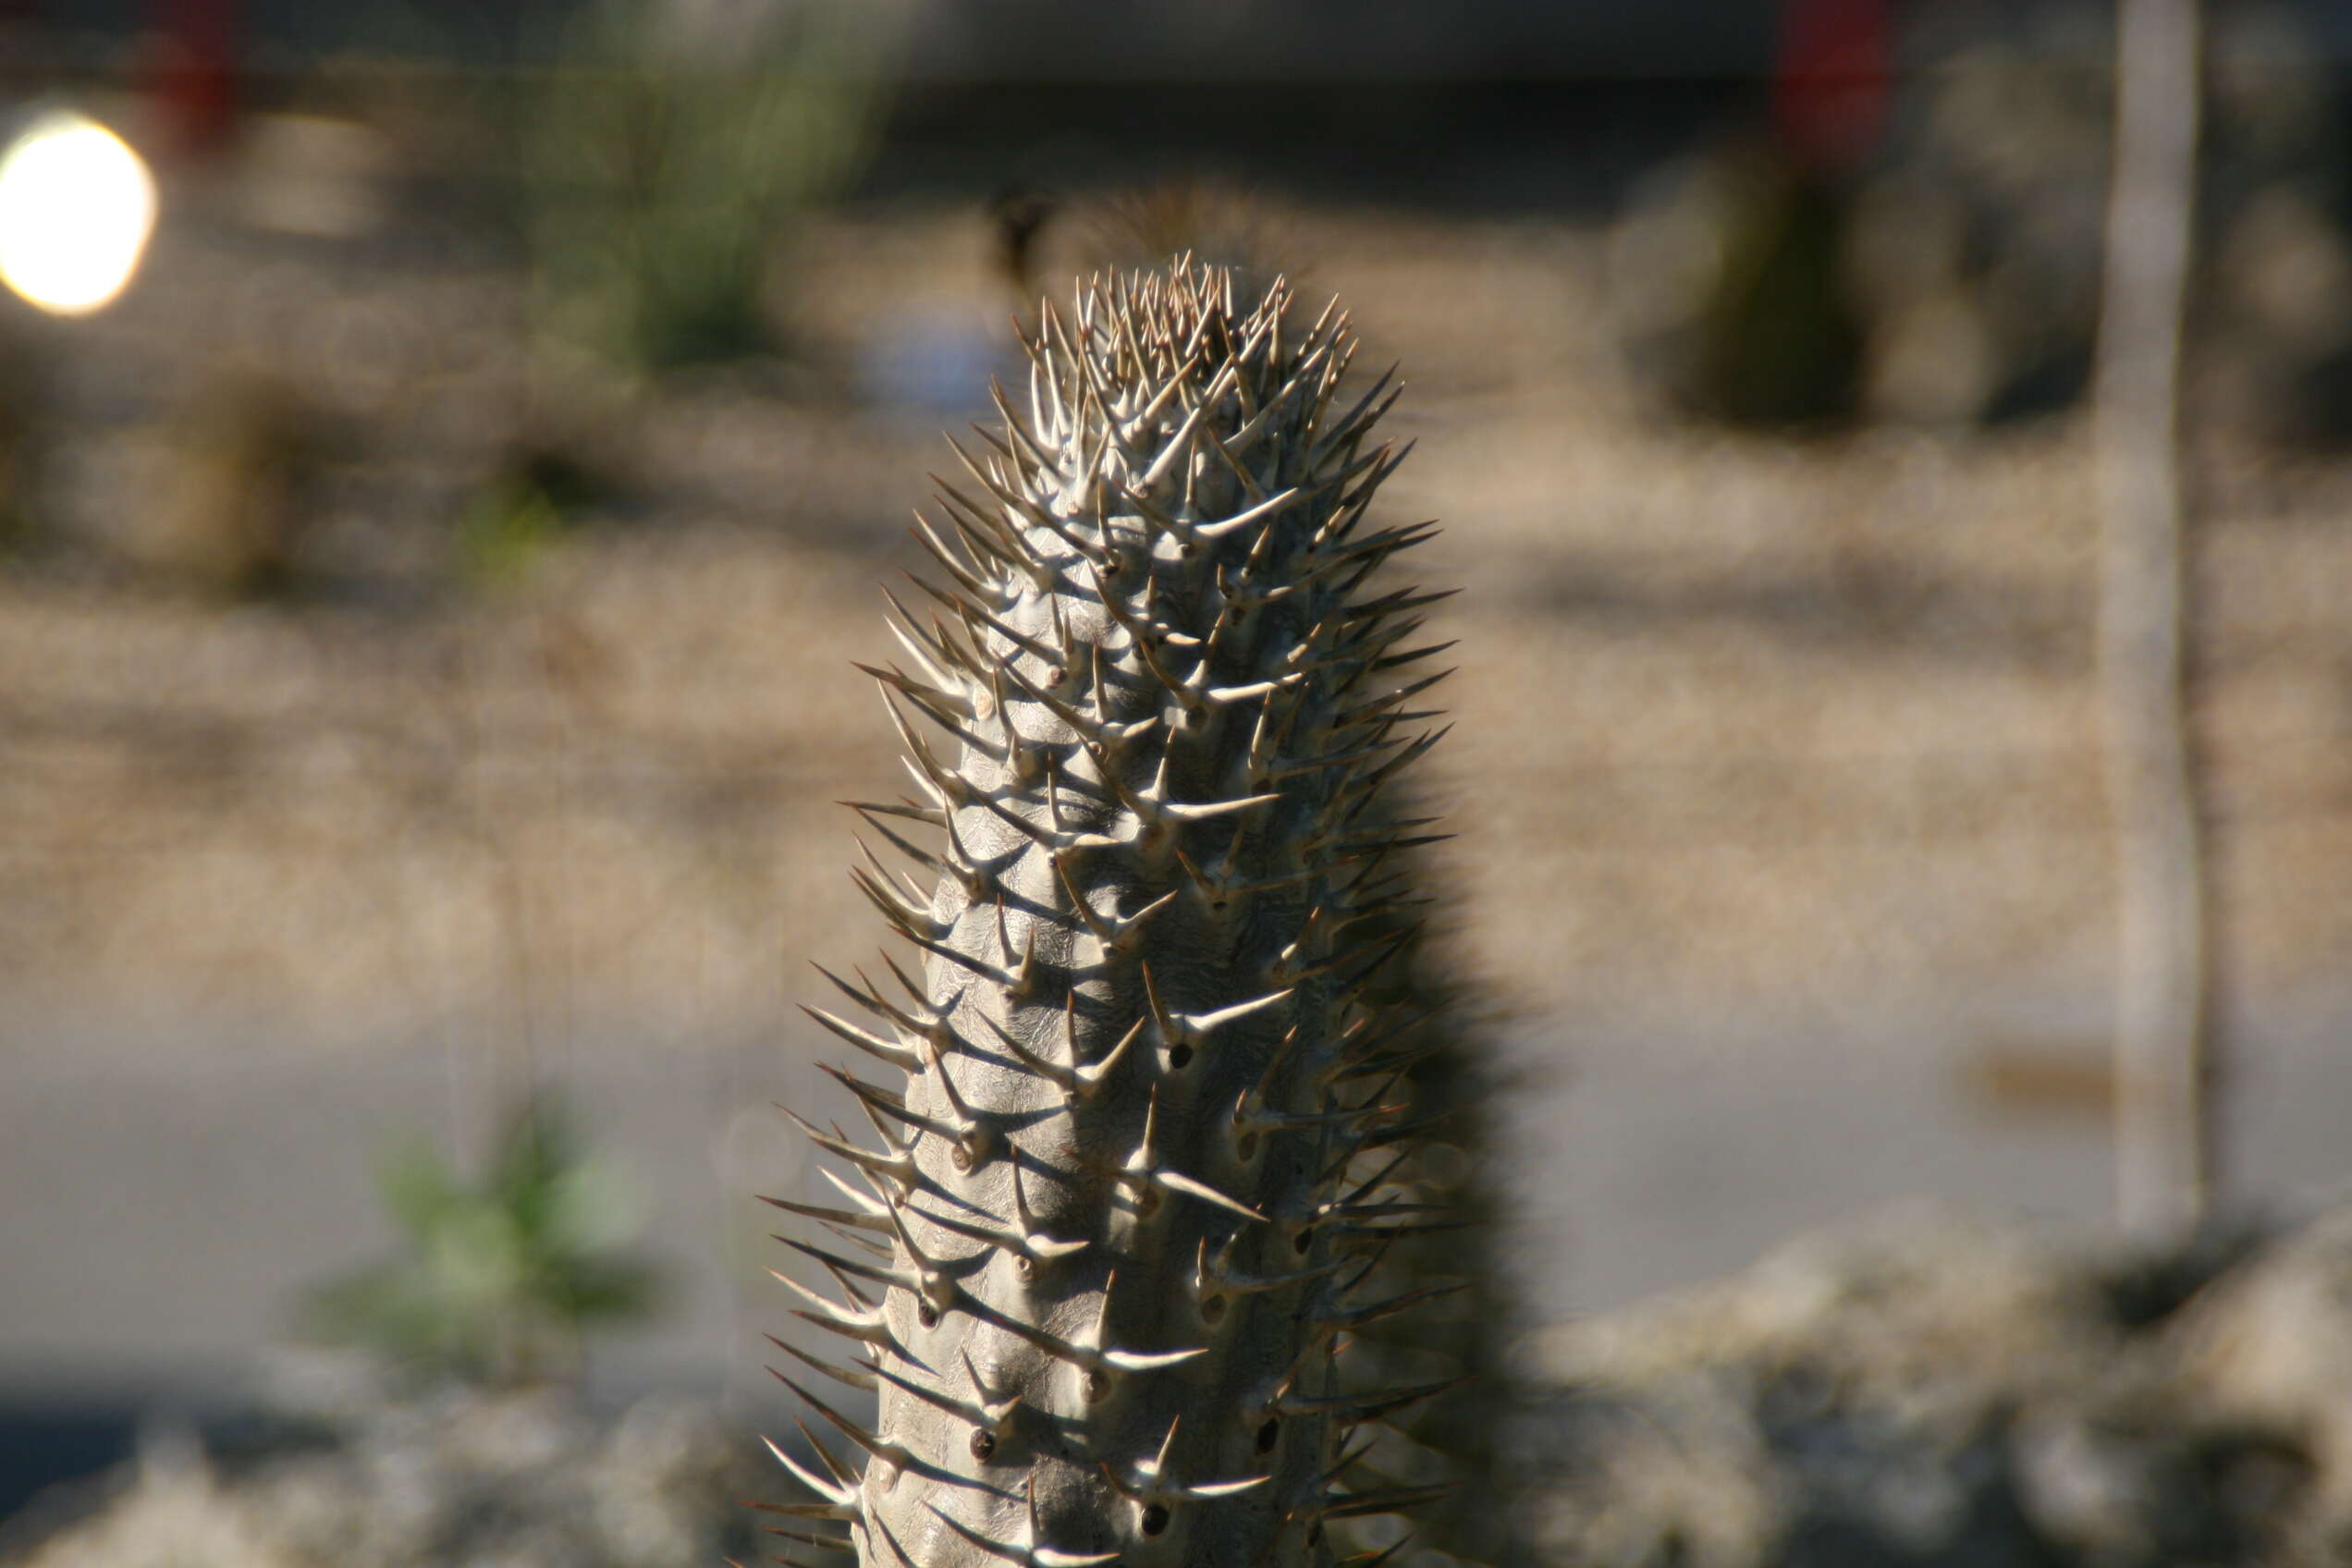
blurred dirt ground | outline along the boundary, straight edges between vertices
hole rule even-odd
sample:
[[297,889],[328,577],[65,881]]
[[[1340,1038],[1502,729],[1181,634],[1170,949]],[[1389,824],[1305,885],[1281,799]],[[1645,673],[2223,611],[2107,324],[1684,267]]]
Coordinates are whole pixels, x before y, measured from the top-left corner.
[[[559,1032],[580,1017],[641,1019],[680,1044],[789,1013],[809,957],[856,962],[867,923],[843,872],[849,821],[830,802],[894,789],[888,729],[848,660],[890,656],[876,588],[915,561],[900,522],[951,459],[935,433],[979,406],[880,407],[712,374],[641,410],[631,503],[559,539],[517,584],[475,594],[432,589],[457,519],[523,420],[513,280],[479,261],[356,262],[190,225],[122,307],[92,324],[45,327],[84,423],[59,464],[76,525],[138,556],[141,517],[184,483],[157,431],[230,360],[362,433],[314,482],[303,538],[327,590],[234,605],[114,572],[15,572],[0,582],[0,972],[10,1016],[219,1013],[337,1050],[461,1022]],[[1461,644],[1450,700],[1460,724],[1431,768],[1462,837],[1449,851],[1469,959],[1526,1018],[1844,1004],[2096,984],[2108,957],[2111,898],[2089,660],[2094,521],[2079,418],[1965,439],[1885,432],[1798,441],[1730,437],[1648,418],[1615,374],[1590,231],[1560,225],[1278,209],[1310,292],[1337,290],[1411,385],[1393,428],[1421,445],[1389,491],[1388,512],[1445,521],[1415,572],[1463,591],[1436,619]],[[2266,456],[2214,438],[2199,453],[2197,730],[2211,761],[2221,907],[2234,986],[2261,995],[2334,980],[2352,931],[2351,467]],[[830,224],[808,248],[789,302],[808,362],[926,389],[925,355],[976,384],[1011,306],[978,214],[910,209]]]
[[[660,1176],[661,1233],[687,1284],[684,1320],[657,1350],[757,1379],[756,1330],[780,1321],[753,1193],[801,1179],[766,1100],[801,1094],[823,1042],[795,1011],[881,937],[847,877],[852,820],[832,802],[899,790],[891,732],[851,661],[892,658],[877,591],[917,560],[902,522],[952,460],[937,433],[986,415],[985,371],[1013,368],[986,219],[967,206],[871,206],[813,232],[776,294],[796,352],[790,364],[692,374],[638,403],[587,398],[621,493],[495,578],[460,570],[465,520],[544,412],[526,397],[512,265],[460,231],[429,227],[361,244],[263,233],[202,192],[184,194],[133,294],[94,321],[24,327],[54,376],[45,472],[63,545],[0,573],[0,1066],[15,1087],[0,1246],[31,1264],[0,1285],[0,1370],[200,1366],[275,1333],[267,1304],[373,1246],[365,1157],[397,1118],[441,1115],[460,1149],[528,1074],[581,1073],[595,1130]],[[1401,361],[1411,386],[1392,428],[1420,445],[1387,492],[1387,516],[1443,520],[1416,580],[1464,590],[1432,619],[1460,663],[1430,788],[1462,836],[1443,849],[1463,958],[1511,1017],[1525,1266],[1558,1312],[1733,1268],[1773,1237],[1905,1191],[2096,1215],[2104,1191],[2096,1116],[1995,1135],[1953,1071],[1981,1047],[2093,1102],[2113,912],[2090,669],[2094,519],[2080,417],[1961,438],[1888,430],[1802,440],[1729,436],[1657,418],[1618,372],[1592,224],[1281,205],[1265,215],[1305,282],[1350,302],[1374,364]],[[2297,1042],[2266,1073],[2261,1183],[2340,1180],[2342,957],[2352,936],[2352,464],[2279,457],[2215,433],[2198,443],[2197,733],[2210,754],[2228,1011]],[[190,587],[183,570],[190,412],[254,385],[316,419],[281,592],[240,600]],[[706,1278],[714,1212],[730,1278]]]

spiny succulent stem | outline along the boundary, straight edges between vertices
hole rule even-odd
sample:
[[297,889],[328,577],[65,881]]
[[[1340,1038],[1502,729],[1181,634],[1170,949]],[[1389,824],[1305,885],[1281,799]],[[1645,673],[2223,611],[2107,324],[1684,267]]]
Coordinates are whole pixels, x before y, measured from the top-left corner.
[[1357,531],[1374,496],[1409,449],[1365,443],[1399,392],[1390,373],[1330,415],[1356,346],[1335,301],[1301,330],[1284,285],[1238,309],[1231,275],[1182,262],[1168,272],[1100,278],[1029,335],[1026,412],[992,384],[1000,427],[950,447],[972,488],[937,480],[943,521],[917,513],[912,533],[944,575],[911,580],[928,616],[887,594],[907,666],[870,664],[916,794],[853,807],[925,879],[892,869],[862,837],[851,879],[896,936],[925,955],[919,979],[884,957],[905,999],[820,970],[880,1031],[808,1009],[819,1026],[905,1078],[902,1089],[828,1068],[874,1129],[877,1148],[794,1119],[873,1192],[827,1173],[850,1207],[778,1200],[845,1249],[787,1240],[836,1282],[839,1301],[790,1280],[810,1321],[868,1347],[849,1366],[787,1353],[879,1402],[871,1431],[783,1379],[870,1463],[858,1479],[818,1447],[825,1475],[786,1461],[818,1498],[794,1516],[842,1522],[867,1568],[1220,1563],[1324,1568],[1333,1558],[1322,1522],[1414,1503],[1428,1488],[1336,1488],[1367,1470],[1349,1430],[1452,1386],[1353,1387],[1334,1368],[1338,1341],[1453,1287],[1359,1294],[1389,1244],[1445,1217],[1381,1187],[1422,1127],[1396,1082],[1416,1055],[1379,1017],[1371,986],[1415,934],[1395,923],[1415,900],[1383,860],[1435,838],[1428,820],[1366,815],[1379,788],[1437,739],[1394,733],[1441,674],[1378,684],[1451,644],[1408,647],[1436,594],[1359,592],[1384,563],[1429,536],[1430,524]]

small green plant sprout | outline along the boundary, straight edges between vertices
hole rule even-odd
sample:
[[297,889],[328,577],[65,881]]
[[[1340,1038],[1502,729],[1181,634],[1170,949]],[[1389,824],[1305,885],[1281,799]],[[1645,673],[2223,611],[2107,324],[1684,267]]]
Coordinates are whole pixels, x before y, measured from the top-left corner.
[[642,1194],[622,1174],[584,1153],[567,1116],[547,1099],[533,1099],[514,1120],[482,1182],[468,1185],[431,1149],[414,1141],[397,1147],[382,1161],[378,1184],[384,1207],[404,1235],[401,1253],[313,1291],[305,1305],[306,1328],[320,1339],[367,1348],[415,1376],[510,1386],[576,1375],[588,1331],[644,1319],[656,1305],[658,1280],[650,1265],[619,1253],[647,1219]]

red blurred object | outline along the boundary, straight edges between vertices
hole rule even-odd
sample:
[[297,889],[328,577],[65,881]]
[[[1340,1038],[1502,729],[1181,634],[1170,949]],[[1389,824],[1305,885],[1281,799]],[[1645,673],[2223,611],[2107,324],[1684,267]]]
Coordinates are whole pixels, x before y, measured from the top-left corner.
[[226,147],[233,133],[241,93],[242,0],[153,0],[151,11],[153,57],[148,70],[147,89],[160,109],[163,128],[173,150],[202,155]]
[[1889,0],[1785,0],[1772,82],[1772,120],[1784,149],[1799,165],[1825,172],[1852,165],[1875,147],[1888,116],[1891,86],[1891,7]]

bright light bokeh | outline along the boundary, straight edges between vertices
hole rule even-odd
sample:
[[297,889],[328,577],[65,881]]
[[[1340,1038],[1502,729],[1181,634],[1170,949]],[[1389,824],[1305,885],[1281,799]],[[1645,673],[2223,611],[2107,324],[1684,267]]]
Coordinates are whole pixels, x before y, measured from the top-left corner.
[[42,115],[0,154],[0,281],[34,305],[57,314],[82,315],[103,308],[121,291],[134,274],[153,227],[156,212],[155,183],[140,156],[104,125],[68,110]]

